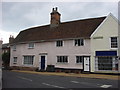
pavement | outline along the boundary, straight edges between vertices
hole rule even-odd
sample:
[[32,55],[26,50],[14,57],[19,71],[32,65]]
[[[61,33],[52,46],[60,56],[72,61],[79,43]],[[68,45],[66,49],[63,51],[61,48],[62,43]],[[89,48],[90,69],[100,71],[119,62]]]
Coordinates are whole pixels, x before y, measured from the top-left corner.
[[74,73],[70,73],[56,72],[43,72],[29,71],[16,70],[12,70],[13,72],[17,72],[28,73],[36,74],[47,75],[51,75],[64,76],[74,77],[85,78],[89,78],[102,79],[107,79],[116,80],[120,80],[120,75],[112,75],[98,74],[91,74],[85,73],[87,74],[80,73],[78,74]]

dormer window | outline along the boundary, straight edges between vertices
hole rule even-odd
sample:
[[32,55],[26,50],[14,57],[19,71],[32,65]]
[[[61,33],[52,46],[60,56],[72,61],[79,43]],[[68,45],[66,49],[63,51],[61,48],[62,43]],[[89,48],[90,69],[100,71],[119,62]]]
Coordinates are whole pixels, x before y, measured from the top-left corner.
[[75,39],[75,46],[84,46],[84,40],[82,39]]
[[28,46],[28,48],[34,48],[35,44],[33,43],[29,43]]

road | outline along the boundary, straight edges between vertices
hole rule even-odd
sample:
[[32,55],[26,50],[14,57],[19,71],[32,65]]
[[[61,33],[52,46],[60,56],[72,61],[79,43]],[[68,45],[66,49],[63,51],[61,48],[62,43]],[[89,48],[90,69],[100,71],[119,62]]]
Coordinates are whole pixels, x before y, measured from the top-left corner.
[[2,84],[3,86],[1,87],[6,88],[53,88],[64,89],[73,90],[77,88],[118,88],[118,81],[116,80],[98,79],[83,78],[73,77],[57,76],[49,75],[45,75],[33,74],[25,73],[17,72],[7,71],[3,71],[3,80]]

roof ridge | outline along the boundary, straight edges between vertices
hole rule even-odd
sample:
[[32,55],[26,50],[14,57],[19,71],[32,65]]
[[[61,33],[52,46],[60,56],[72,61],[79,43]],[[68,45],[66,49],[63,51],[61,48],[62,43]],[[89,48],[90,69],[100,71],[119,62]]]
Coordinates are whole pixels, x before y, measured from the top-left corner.
[[82,19],[70,21],[60,23],[60,24],[73,22],[80,21],[89,20],[93,19],[106,18],[108,16],[101,16],[103,17],[99,17],[91,18],[93,17],[90,18]]
[[[93,18],[91,17],[92,18],[82,19],[70,21],[62,22],[59,24],[69,23],[74,22],[87,20],[96,19],[102,18],[106,18],[108,16],[103,16],[101,17],[95,17]],[[36,28],[43,27],[50,26],[50,24],[45,24],[47,25],[38,26],[34,26],[21,31],[21,32],[24,31]]]

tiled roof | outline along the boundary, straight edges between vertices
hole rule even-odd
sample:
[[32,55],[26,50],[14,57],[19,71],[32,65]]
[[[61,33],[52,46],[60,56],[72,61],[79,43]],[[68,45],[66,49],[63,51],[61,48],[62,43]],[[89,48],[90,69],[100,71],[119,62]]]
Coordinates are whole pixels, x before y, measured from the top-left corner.
[[28,42],[31,41],[39,41],[59,39],[80,38],[90,38],[90,36],[102,22],[106,17],[97,17],[99,18],[94,18],[79,20],[67,22],[60,23],[58,27],[52,27],[51,29],[50,25],[48,25],[36,27],[31,28],[21,31],[18,35],[13,42],[14,43]]

